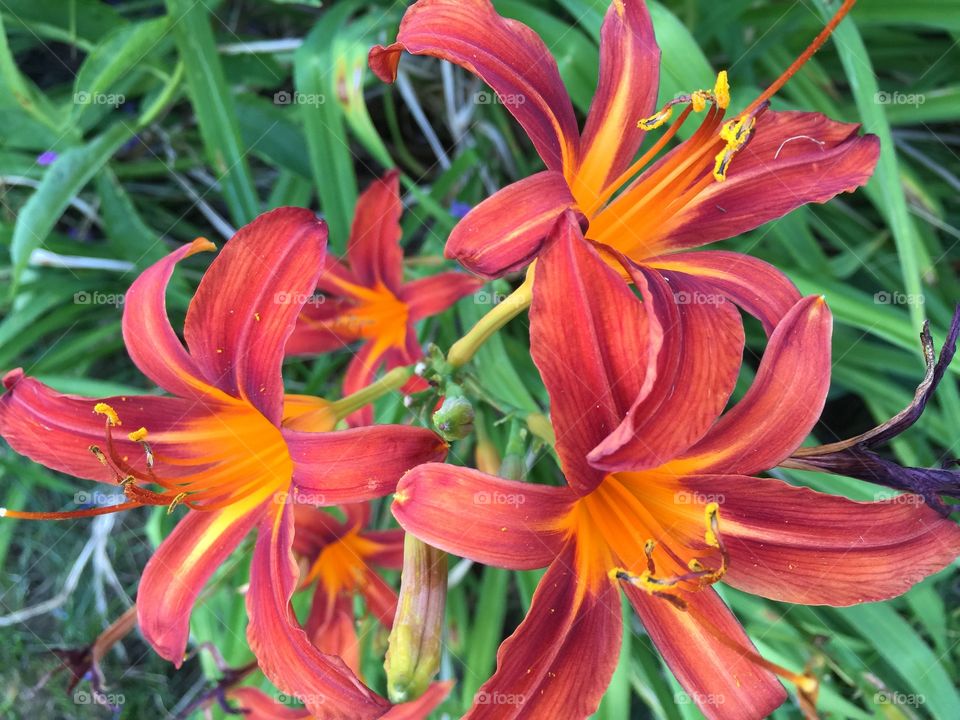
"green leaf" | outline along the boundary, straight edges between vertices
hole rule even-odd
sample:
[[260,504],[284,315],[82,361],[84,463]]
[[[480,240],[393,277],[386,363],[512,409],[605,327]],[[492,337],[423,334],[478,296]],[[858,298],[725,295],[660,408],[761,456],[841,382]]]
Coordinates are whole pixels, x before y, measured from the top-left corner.
[[204,3],[191,0],[167,0],[167,7],[173,19],[173,32],[186,73],[188,89],[200,129],[208,161],[216,173],[233,223],[239,226],[250,222],[260,211],[259,202],[246,156],[248,151],[241,140],[232,93],[225,80],[210,22],[208,8]]
[[11,256],[13,264],[13,281],[11,291],[15,291],[33,250],[41,246],[67,207],[71,198],[85,186],[93,176],[133,134],[133,129],[120,121],[85,146],[68,149],[49,167],[37,189],[22,208],[16,222],[11,247]]

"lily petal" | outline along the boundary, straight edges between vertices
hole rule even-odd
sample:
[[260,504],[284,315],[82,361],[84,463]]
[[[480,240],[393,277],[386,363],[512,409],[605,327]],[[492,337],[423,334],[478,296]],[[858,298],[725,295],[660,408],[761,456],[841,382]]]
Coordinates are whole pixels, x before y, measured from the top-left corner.
[[433,682],[422,695],[415,700],[392,706],[388,712],[383,716],[384,720],[421,720],[430,716],[430,713],[446,699],[454,685],[453,681]]
[[340,658],[357,675],[360,671],[360,650],[356,624],[354,616],[354,603],[352,594],[345,592],[330,593],[327,588],[319,584],[314,591],[311,607],[304,628],[307,636],[315,647],[326,655]]
[[660,66],[660,52],[655,39],[651,18],[644,2],[627,2],[615,0],[609,6],[601,29],[599,82],[586,122],[582,140],[582,160],[574,180],[577,197],[591,205],[603,190],[630,165],[644,137],[644,132],[638,128],[638,119],[649,117],[654,111],[657,97]]
[[551,564],[538,586],[526,617],[514,633],[502,643],[498,652],[496,672],[480,689],[475,698],[475,704],[464,717],[473,720],[509,720],[515,718],[586,718],[595,711],[617,664],[622,634],[621,605],[618,591],[610,583],[604,582],[598,594],[582,591],[573,573],[574,561],[571,550],[567,550]]
[[735,386],[741,365],[744,343],[743,327],[739,313],[723,296],[697,278],[678,273],[637,268],[633,273],[634,284],[658,311],[663,343],[657,358],[656,381],[650,393],[638,398],[620,425],[587,456],[591,464],[606,471],[637,470],[658,466],[686,451],[704,436],[723,411]]
[[818,113],[766,111],[757,120],[754,135],[733,160],[726,180],[712,184],[672,218],[655,244],[664,251],[684,249],[739,235],[777,218],[804,204],[826,202],[841,192],[851,192],[866,183],[872,174],[879,155],[879,139],[872,135],[858,135],[860,125],[835,122]]
[[400,425],[380,425],[323,433],[307,433],[284,429],[283,433],[294,465],[293,478],[296,488],[316,498],[315,504],[328,505],[360,502],[383,496],[393,492],[399,479],[405,472],[422,463],[440,461],[446,456],[447,446],[435,433],[426,429]]
[[611,268],[585,239],[570,212],[559,222],[550,246],[541,256],[537,264],[530,315],[530,350],[551,399],[551,417],[557,436],[557,448],[568,484],[579,494],[586,494],[602,481],[604,474],[586,462],[587,454],[617,428],[637,399],[649,393],[655,380],[657,356],[662,340],[662,329],[656,320],[651,321],[647,303],[641,303],[617,271]]
[[361,683],[341,659],[322,653],[312,645],[293,613],[290,598],[296,588],[299,573],[290,551],[294,529],[292,507],[287,504],[275,504],[261,522],[251,564],[250,582],[246,602],[250,621],[247,628],[247,638],[263,672],[280,690],[302,702],[312,714],[332,720],[366,720],[381,717],[388,707],[388,703]]
[[394,170],[385,174],[382,179],[374,180],[358,198],[351,229],[347,252],[351,271],[361,284],[367,287],[384,286],[394,293],[398,292],[401,286],[403,273],[403,254],[400,242],[402,231],[399,223],[402,211],[399,189],[399,173]]
[[[102,447],[105,442],[105,418],[92,410],[97,403],[104,402],[115,409],[122,423],[121,432],[114,432],[113,441],[118,452],[127,456],[131,464],[142,468],[143,449],[138,443],[127,441],[126,434],[145,426],[154,434],[180,430],[192,420],[207,415],[206,409],[195,401],[157,396],[131,396],[96,399],[62,394],[17,369],[8,373],[2,380],[7,391],[0,399],[0,434],[15,451],[49,468],[77,477],[116,484],[116,477],[91,453],[90,446]],[[162,450],[169,455],[184,454],[184,447],[166,446]],[[172,465],[167,471],[176,472]]]
[[285,353],[289,356],[307,356],[342,350],[347,348],[362,337],[356,332],[348,332],[351,326],[343,324],[337,326],[333,322],[338,316],[349,311],[353,307],[353,303],[342,298],[328,297],[321,303],[311,303],[302,309],[297,319],[294,331],[289,337],[285,346]]
[[476,206],[455,226],[446,243],[445,256],[456,260],[472,272],[487,278],[493,278],[524,267],[537,255],[550,231],[564,212],[575,207],[576,203],[562,174],[548,170],[530,176],[504,187]]
[[761,321],[768,337],[787,313],[801,298],[800,293],[786,275],[770,264],[747,255],[726,251],[699,250],[695,252],[671,254],[644,260],[644,265],[658,269],[695,276]]
[[712,588],[683,595],[692,611],[682,611],[666,600],[652,596],[634,586],[625,586],[626,593],[655,645],[686,692],[709,720],[738,720],[766,717],[784,702],[788,695],[773,673],[754,665],[745,655],[722,643],[704,627],[699,618],[704,618],[730,640],[754,652],[755,648],[739,622]]
[[262,514],[263,497],[252,497],[220,510],[209,512],[191,511],[177,524],[173,531],[161,544],[145,566],[138,589],[137,604],[139,630],[157,653],[178,667],[182,664],[189,635],[189,620],[197,597],[209,578],[253,527]]
[[260,216],[242,229],[227,243],[204,276],[188,309],[184,333],[191,354],[210,382],[232,396],[253,403],[269,421],[279,424],[282,416],[283,385],[280,371],[286,343],[302,307],[316,287],[326,251],[327,228],[310,210],[299,208],[281,208]]
[[305,720],[311,717],[310,712],[304,708],[288,707],[276,701],[260,689],[248,686],[239,686],[228,691],[227,696],[241,712],[245,720]]
[[683,483],[693,490],[720,498],[720,532],[730,556],[730,565],[724,580],[733,586],[753,594],[792,603],[840,606],[884,600],[900,595],[922,579],[950,564],[960,553],[960,527],[923,504],[919,496],[903,495],[878,502],[858,502],[769,479],[751,477],[710,475],[686,478]]
[[409,320],[412,322],[441,313],[462,298],[479,290],[484,284],[483,280],[460,272],[446,272],[405,283],[398,297],[409,306]]
[[831,364],[830,342],[832,330],[832,316],[822,297],[808,296],[795,305],[772,334],[754,381],[742,400],[721,418],[705,437],[683,456],[662,466],[665,472],[678,475],[731,473],[749,475],[772,468],[792,453],[809,433],[820,416],[829,387]]
[[145,270],[131,285],[125,297],[122,326],[125,345],[132,360],[143,373],[161,388],[172,394],[182,397],[202,398],[212,396],[227,399],[225,394],[202,379],[202,373],[184,347],[170,324],[166,310],[165,293],[176,263],[199,252],[216,250],[215,245],[204,238],[200,238],[177,249]]
[[415,468],[405,475],[398,486],[392,507],[393,514],[404,529],[431,545],[457,555],[490,565],[513,569],[531,569],[544,567],[553,561],[565,543],[566,531],[562,522],[574,499],[567,489],[506,480],[473,469],[430,462]]
[[548,169],[560,171],[575,165],[580,134],[571,101],[560,76],[556,61],[540,37],[526,25],[499,15],[488,0],[423,0],[409,7],[402,20],[396,42],[388,47],[376,46],[370,51],[369,64],[374,73],[387,83],[395,80],[401,51],[437,57],[457,64],[486,82],[527,133]]

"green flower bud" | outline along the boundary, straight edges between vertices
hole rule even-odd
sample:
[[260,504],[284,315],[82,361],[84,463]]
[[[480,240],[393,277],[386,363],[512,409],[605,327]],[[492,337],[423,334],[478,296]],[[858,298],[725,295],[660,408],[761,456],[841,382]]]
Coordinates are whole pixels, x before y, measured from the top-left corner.
[[473,406],[468,399],[462,396],[447,396],[439,409],[433,414],[432,418],[437,432],[448,442],[465,438],[473,432],[475,415]]

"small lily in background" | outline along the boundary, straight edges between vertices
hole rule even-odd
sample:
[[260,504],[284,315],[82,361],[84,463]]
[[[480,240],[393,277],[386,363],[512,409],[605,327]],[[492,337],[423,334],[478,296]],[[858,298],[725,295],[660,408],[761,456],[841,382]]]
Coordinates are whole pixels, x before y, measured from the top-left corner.
[[444,458],[447,446],[436,434],[418,427],[382,426],[332,432],[337,419],[330,403],[304,396],[284,394],[281,370],[286,342],[323,269],[327,228],[309,209],[282,208],[259,217],[230,240],[205,273],[186,313],[183,345],[167,319],[164,292],[177,262],[214,245],[201,238],[156,262],[134,281],[125,299],[122,329],[130,358],[148,378],[174,397],[149,395],[93,399],[61,394],[16,369],[3,378],[7,391],[0,399],[0,434],[14,450],[48,467],[78,477],[121,485],[128,501],[118,505],[65,512],[24,512],[2,509],[0,516],[27,519],[77,518],[145,506],[187,507],[188,511],[145,566],[137,595],[140,632],[162,657],[180,665],[188,641],[190,612],[205,582],[253,528],[257,528],[247,599],[249,642],[265,674],[284,691],[311,697],[306,706],[325,717],[374,718],[384,713],[389,704],[362,684],[341,660],[318,651],[311,643],[290,610],[290,598],[298,583],[298,570],[291,557],[295,502],[324,505],[360,502],[389,493],[403,472],[419,463]]
[[[500,16],[488,0],[422,0],[406,9],[395,44],[370,50],[371,69],[386,82],[395,80],[401,52],[439,57],[459,65],[486,82],[527,133],[547,169],[503,188],[471,210],[450,234],[445,253],[479,275],[494,278],[528,265],[540,252],[557,218],[567,210],[576,210],[590,240],[611,247],[637,262],[694,276],[698,295],[729,297],[763,321],[768,333],[800,296],[787,278],[766,263],[734,252],[685,250],[742,234],[809,202],[822,202],[863,185],[871,175],[879,153],[877,137],[858,135],[859,125],[834,122],[819,113],[769,111],[768,100],[823,43],[854,2],[847,0],[821,35],[776,82],[733,119],[724,120],[731,99],[726,71],[719,73],[714,89],[692,91],[655,111],[661,57],[645,2],[612,0],[601,29],[599,82],[582,135],[572,105],[550,50],[533,30],[517,21]],[[670,151],[660,154],[692,114],[705,113],[698,131]],[[646,135],[666,123],[682,107],[673,125],[638,158],[634,158]]]
[[[358,341],[363,343],[349,364],[344,380],[343,393],[349,395],[370,384],[378,368],[385,364],[389,368],[412,364],[423,356],[416,334],[416,322],[444,311],[461,298],[479,289],[483,282],[462,272],[446,272],[409,282],[403,280],[404,271],[400,221],[402,210],[397,171],[393,171],[375,181],[359,196],[344,263],[327,255],[317,288],[324,295],[303,308],[295,330],[287,345],[287,355],[309,355],[343,349]],[[369,406],[350,416],[352,424],[370,424],[374,415]]]
[[379,574],[377,567],[399,570],[403,561],[404,532],[400,530],[372,530],[367,528],[371,509],[368,502],[343,506],[344,520],[310,506],[300,505],[295,508],[295,530],[293,550],[303,564],[301,587],[305,588],[316,581],[312,604],[305,626],[306,633],[322,652],[341,657],[354,672],[359,674],[359,641],[355,623],[354,600],[358,594],[363,597],[367,609],[388,630],[392,625],[397,603],[397,593]]
[[485,697],[513,698],[513,704],[475,704],[468,718],[586,717],[594,712],[617,664],[621,643],[620,586],[678,680],[708,718],[764,718],[787,697],[777,675],[796,683],[803,703],[815,702],[817,680],[783,668],[761,657],[712,585],[722,580],[739,589],[779,601],[840,606],[894,597],[951,562],[960,551],[960,529],[926,506],[892,501],[861,503],[754,475],[788,459],[819,418],[829,386],[831,315],[821,297],[807,297],[794,304],[774,330],[752,385],[740,402],[723,414],[737,375],[709,376],[719,333],[740,342],[738,314],[729,306],[715,316],[727,320],[719,327],[661,300],[674,290],[657,271],[627,265],[642,302],[582,235],[574,216],[568,216],[539,261],[531,311],[531,351],[549,394],[557,452],[567,485],[555,487],[506,480],[472,469],[432,463],[413,468],[398,484],[392,511],[406,531],[443,550],[484,563],[519,570],[547,567],[524,621],[499,649],[497,671],[480,690]]

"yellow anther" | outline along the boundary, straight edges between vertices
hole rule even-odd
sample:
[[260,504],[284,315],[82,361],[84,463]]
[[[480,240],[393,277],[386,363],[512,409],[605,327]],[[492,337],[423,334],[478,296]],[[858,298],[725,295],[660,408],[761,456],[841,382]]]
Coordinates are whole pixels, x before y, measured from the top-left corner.
[[93,411],[94,413],[106,416],[107,419],[111,426],[117,426],[122,424],[115,410],[109,405],[103,402],[100,402],[95,404]]
[[401,505],[409,500],[409,493],[405,490],[397,490],[394,494],[394,502]]
[[707,504],[704,511],[706,528],[705,535],[705,541],[708,546],[715,548],[721,548],[718,536],[719,524],[719,505],[715,501]]
[[714,90],[714,97],[718,107],[725,110],[729,106],[730,98],[730,88],[726,69],[718,73],[717,79]]
[[141,427],[135,431],[128,434],[128,439],[133,442],[139,442],[144,440],[147,436],[148,432],[145,427]]
[[130,485],[135,483],[135,477],[128,475],[119,481],[119,486],[125,489]]
[[670,119],[673,111],[672,106],[668,106],[663,109],[654,115],[640,120],[637,125],[639,129],[646,131],[650,131],[660,127]]
[[172,513],[176,507],[182,503],[187,496],[187,492],[181,492],[173,498],[168,507],[167,512],[168,515]]
[[752,133],[755,123],[755,116],[752,115],[729,121],[722,126],[719,137],[726,142],[726,146],[717,154],[713,176],[719,182],[724,181],[731,161],[735,155],[748,141]]
[[101,464],[105,466],[107,465],[107,461],[106,457],[99,447],[95,445],[90,445],[88,449],[97,459]]
[[703,111],[706,107],[707,102],[710,96],[706,92],[699,90],[692,93],[690,99],[691,105],[694,111],[698,113]]

